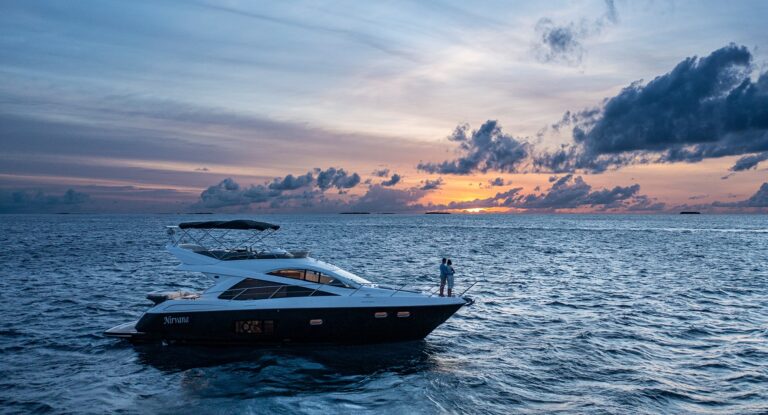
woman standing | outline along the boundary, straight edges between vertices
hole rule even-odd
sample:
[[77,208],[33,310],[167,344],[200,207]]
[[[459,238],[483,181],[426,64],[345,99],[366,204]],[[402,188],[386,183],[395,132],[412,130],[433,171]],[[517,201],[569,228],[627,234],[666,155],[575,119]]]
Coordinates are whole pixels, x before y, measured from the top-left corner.
[[454,284],[454,277],[455,271],[452,265],[452,261],[449,259],[447,262],[447,280],[448,296],[452,298],[452,291]]

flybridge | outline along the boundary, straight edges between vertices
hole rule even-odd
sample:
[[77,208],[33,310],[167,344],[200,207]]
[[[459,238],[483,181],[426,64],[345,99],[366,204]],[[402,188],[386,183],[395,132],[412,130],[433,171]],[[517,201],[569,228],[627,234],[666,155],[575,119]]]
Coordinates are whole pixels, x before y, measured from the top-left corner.
[[218,260],[239,260],[289,258],[303,258],[308,256],[308,251],[287,251],[282,249],[268,248],[262,246],[262,241],[278,230],[281,226],[263,222],[247,220],[187,222],[174,226],[166,226],[170,246],[181,248],[194,253],[214,258]]

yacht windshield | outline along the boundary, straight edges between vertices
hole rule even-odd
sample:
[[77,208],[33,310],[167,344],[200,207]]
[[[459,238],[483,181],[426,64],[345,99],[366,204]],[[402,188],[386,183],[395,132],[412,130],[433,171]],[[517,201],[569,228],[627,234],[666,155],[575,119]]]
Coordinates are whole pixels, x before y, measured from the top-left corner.
[[333,273],[341,277],[361,285],[370,284],[370,281],[367,280],[352,273],[337,267],[333,268]]

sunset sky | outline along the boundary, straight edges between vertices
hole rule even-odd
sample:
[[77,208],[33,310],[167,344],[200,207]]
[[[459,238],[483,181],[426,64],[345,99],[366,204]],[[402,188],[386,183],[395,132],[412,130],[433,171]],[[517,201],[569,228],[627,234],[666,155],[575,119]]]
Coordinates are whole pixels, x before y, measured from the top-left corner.
[[356,210],[379,212],[419,212],[427,210],[514,212],[676,212],[685,208],[710,212],[768,212],[768,1],[703,1],[403,2],[89,1],[8,1],[0,3],[0,213],[69,212],[338,212]]

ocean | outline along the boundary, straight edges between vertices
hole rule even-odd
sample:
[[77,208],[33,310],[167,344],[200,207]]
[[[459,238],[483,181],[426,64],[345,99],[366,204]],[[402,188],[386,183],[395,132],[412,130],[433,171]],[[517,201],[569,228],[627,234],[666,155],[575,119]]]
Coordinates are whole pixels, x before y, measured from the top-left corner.
[[[768,412],[768,215],[371,215],[0,215],[0,410],[4,413],[159,413],[164,414],[435,413],[617,413],[755,414]],[[477,281],[468,293],[477,303],[462,309],[423,341],[369,346],[318,345],[263,348],[215,348],[157,345],[134,346],[102,335],[103,330],[138,318],[151,304],[144,296],[150,291],[175,289],[202,290],[212,284],[206,276],[174,271],[177,261],[163,249],[166,238],[163,226],[191,220],[231,219],[237,216],[281,224],[273,244],[287,248],[308,248],[312,255],[385,285],[409,284],[427,290],[437,286],[439,258],[453,258],[458,292]]]

